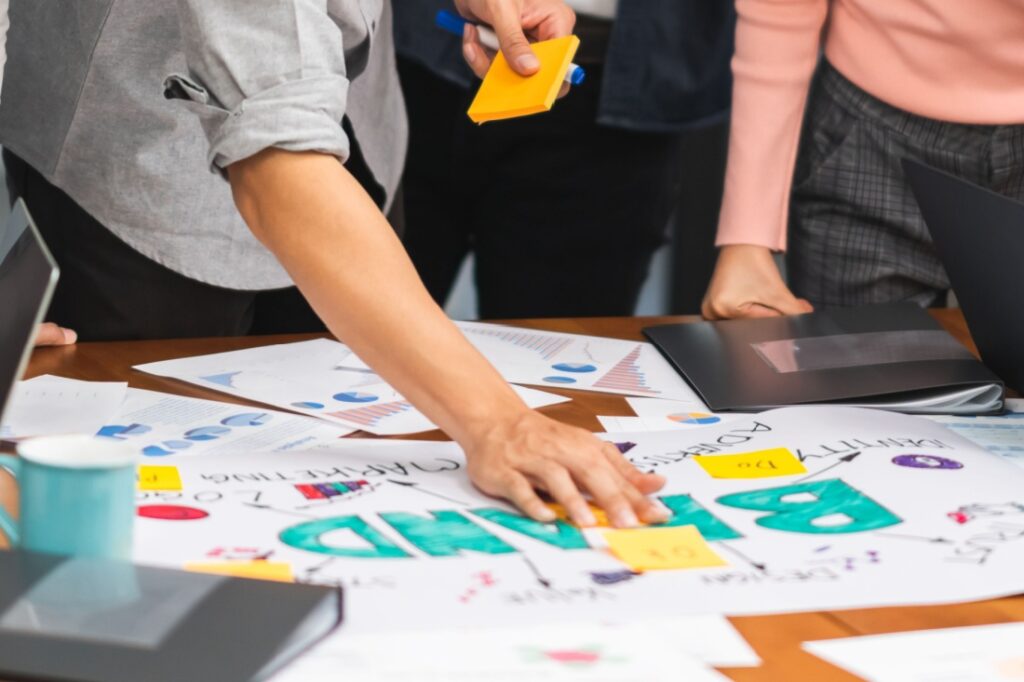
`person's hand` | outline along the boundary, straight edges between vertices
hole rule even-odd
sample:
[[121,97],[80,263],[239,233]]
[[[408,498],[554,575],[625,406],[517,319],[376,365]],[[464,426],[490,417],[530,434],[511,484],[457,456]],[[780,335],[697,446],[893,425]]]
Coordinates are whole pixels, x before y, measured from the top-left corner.
[[571,520],[579,526],[594,526],[596,520],[581,490],[586,492],[607,514],[609,521],[617,527],[633,527],[643,523],[658,523],[668,520],[669,514],[665,508],[647,497],[663,487],[665,480],[661,476],[641,472],[626,460],[615,445],[601,441],[587,431],[563,424],[528,409],[509,423],[497,423],[462,447],[467,451],[468,471],[471,480],[484,492],[510,501],[535,520],[548,523],[555,520],[556,515],[539,497],[537,490],[543,490],[566,510]]
[[808,301],[795,297],[785,285],[769,248],[752,245],[728,245],[721,248],[715,270],[702,304],[702,315],[708,319],[755,318],[807,313],[814,310]]
[[54,346],[71,345],[77,342],[77,333],[72,330],[60,327],[56,324],[47,322],[40,325],[35,341],[35,346]]
[[[552,39],[572,34],[575,23],[575,13],[561,0],[455,0],[455,4],[461,14],[469,20],[490,25],[497,36],[503,53],[510,66],[520,75],[527,76],[534,74],[540,69],[541,64],[529,45],[530,39],[537,41]],[[468,25],[463,32],[463,52],[467,63],[478,77],[482,78],[486,75],[494,55],[479,43],[477,29]]]

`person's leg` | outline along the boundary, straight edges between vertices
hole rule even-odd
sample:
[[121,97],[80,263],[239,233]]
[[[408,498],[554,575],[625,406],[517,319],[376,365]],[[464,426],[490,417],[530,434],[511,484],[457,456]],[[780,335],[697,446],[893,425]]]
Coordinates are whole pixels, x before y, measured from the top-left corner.
[[23,198],[61,270],[60,280],[46,319],[75,330],[82,341],[238,335],[245,333],[250,323],[252,293],[234,291],[206,285],[178,274],[139,254],[94,219],[63,192],[51,184],[25,162],[6,150],[3,155],[12,199]]
[[437,302],[443,305],[449,294],[463,260],[469,249],[469,239],[463,217],[468,196],[455,179],[454,166],[455,162],[453,133],[456,123],[465,117],[465,90],[437,76],[422,66],[408,59],[398,58],[398,67],[409,118],[410,129],[409,148],[403,179],[405,211],[405,231],[403,242],[428,290]]
[[[574,89],[547,114],[475,128],[465,126],[463,134],[475,150],[467,169],[486,178],[486,185],[474,203],[473,230],[481,316],[488,318],[619,315],[632,315],[654,251],[664,243],[667,225],[678,192],[679,136],[637,133],[596,125],[598,87]],[[588,82],[600,83],[600,68],[588,66]]]
[[995,129],[989,126],[962,125],[931,120],[896,109],[863,92],[824,62],[812,86],[794,179],[789,236],[788,274],[792,291],[818,307],[838,307],[911,300],[922,305],[943,304],[949,284],[915,200],[903,174],[900,160],[913,158],[984,185],[989,179],[989,164],[984,155]]

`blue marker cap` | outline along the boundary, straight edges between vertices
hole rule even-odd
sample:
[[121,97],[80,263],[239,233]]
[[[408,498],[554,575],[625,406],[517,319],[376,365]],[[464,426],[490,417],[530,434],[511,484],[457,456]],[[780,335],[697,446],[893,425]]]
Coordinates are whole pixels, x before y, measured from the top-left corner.
[[462,36],[466,20],[457,14],[447,10],[439,10],[436,15],[435,20],[436,25],[440,28],[455,35]]
[[574,86],[578,86],[584,82],[587,74],[583,68],[575,65],[571,65],[569,70],[568,79],[569,83]]

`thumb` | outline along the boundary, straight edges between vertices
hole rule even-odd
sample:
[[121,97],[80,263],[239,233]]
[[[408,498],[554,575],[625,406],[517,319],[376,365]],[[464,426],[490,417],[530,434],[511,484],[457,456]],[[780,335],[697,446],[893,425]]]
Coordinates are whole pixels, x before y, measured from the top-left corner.
[[513,11],[504,11],[494,17],[493,27],[498,39],[501,50],[506,60],[515,71],[523,76],[528,76],[537,72],[542,64],[530,46],[522,27],[519,15]]

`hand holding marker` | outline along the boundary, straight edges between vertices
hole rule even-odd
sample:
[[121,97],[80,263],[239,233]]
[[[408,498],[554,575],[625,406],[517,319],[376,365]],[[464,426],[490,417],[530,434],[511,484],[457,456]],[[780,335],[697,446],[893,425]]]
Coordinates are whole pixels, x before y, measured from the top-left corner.
[[[467,20],[452,12],[445,10],[439,10],[436,16],[435,22],[438,27],[454,35],[462,36]],[[489,28],[479,25],[475,25],[477,30],[480,43],[485,47],[496,52],[500,50],[499,42],[495,33]],[[585,78],[585,69],[575,64],[571,64],[566,74],[565,81],[571,85],[581,85]]]

